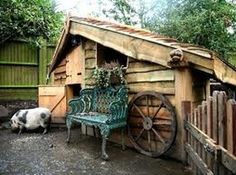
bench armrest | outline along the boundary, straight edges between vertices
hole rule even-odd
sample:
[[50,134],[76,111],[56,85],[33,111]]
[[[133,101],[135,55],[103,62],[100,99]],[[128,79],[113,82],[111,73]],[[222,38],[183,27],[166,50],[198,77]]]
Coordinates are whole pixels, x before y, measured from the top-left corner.
[[84,89],[80,91],[80,97],[69,100],[68,105],[69,103],[70,111],[69,110],[68,115],[80,113],[86,112],[90,111],[92,104],[92,95],[93,97],[92,89]]
[[83,98],[79,97],[80,98],[76,98],[69,100],[68,105],[69,105],[69,109],[70,109],[68,113],[68,115],[70,115],[83,112],[85,109],[84,110],[85,104],[83,100]]

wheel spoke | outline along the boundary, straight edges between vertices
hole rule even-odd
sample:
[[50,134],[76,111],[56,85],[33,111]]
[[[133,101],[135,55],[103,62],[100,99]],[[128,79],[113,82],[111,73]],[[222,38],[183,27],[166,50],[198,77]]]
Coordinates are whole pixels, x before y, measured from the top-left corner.
[[146,102],[147,112],[148,118],[150,116],[149,113],[149,102],[148,104],[149,100],[148,102],[149,98],[148,100],[148,94],[146,97]]
[[163,104],[164,106],[163,101],[158,108],[156,112],[152,118],[155,118],[158,113],[163,106]]
[[134,106],[144,119],[146,118],[146,117],[141,110],[136,104],[133,104]]
[[151,141],[150,130],[148,130],[147,134],[148,132],[148,139],[149,151],[151,151]]
[[139,139],[143,133],[144,132],[144,128],[140,131],[139,135],[135,138],[135,142],[139,140]]
[[160,135],[153,127],[152,130],[162,143],[165,144],[165,142],[163,138],[162,139],[162,135],[161,137]]
[[153,125],[164,125],[171,126],[172,125],[172,121],[155,121],[154,120]]
[[173,105],[169,101],[167,97],[160,93],[153,91],[144,91],[138,93],[133,97],[129,103],[129,109],[128,129],[128,134],[129,138],[135,149],[136,149],[143,154],[153,157],[158,157],[166,152],[170,148],[173,143],[175,139],[176,133],[176,117]]

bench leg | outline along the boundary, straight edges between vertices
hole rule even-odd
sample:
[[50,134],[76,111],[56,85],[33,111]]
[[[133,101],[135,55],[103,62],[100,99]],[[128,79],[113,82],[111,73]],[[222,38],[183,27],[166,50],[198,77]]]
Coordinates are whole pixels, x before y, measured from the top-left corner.
[[70,142],[70,138],[71,132],[69,126],[68,128],[67,137],[66,142],[69,143]]
[[109,157],[106,152],[106,142],[107,138],[104,136],[102,138],[102,153],[101,158],[104,160],[108,160],[109,158]]
[[67,137],[66,142],[69,143],[70,142],[71,132],[71,125],[72,123],[70,119],[68,118],[66,119],[67,131],[68,129],[67,133]]

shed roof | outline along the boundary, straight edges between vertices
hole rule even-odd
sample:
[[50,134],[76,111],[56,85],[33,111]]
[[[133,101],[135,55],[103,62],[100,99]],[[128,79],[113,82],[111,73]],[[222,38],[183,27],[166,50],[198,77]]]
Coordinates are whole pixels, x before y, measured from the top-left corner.
[[66,50],[66,46],[68,42],[71,35],[79,35],[94,41],[107,47],[112,48],[128,56],[132,57],[136,59],[148,61],[159,64],[164,66],[169,67],[168,63],[170,56],[170,52],[175,49],[181,49],[187,62],[194,68],[207,73],[213,75],[222,82],[231,84],[236,86],[236,68],[218,57],[215,53],[207,49],[194,45],[190,44],[180,43],[175,39],[170,38],[162,36],[158,34],[150,32],[150,31],[130,26],[112,22],[91,18],[85,18],[72,16],[68,17],[66,23],[58,43],[49,69],[49,75],[53,71],[63,58],[67,49]]

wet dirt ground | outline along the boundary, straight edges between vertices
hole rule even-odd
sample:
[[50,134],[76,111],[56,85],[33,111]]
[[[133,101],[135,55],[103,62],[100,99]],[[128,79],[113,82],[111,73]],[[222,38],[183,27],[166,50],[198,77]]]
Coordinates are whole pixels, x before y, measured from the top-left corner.
[[100,154],[101,140],[98,138],[82,135],[79,129],[72,129],[72,139],[69,145],[65,144],[66,133],[66,129],[53,128],[48,134],[44,135],[40,133],[24,133],[20,135],[13,133],[9,130],[0,130],[0,175],[65,175],[72,174],[77,175],[81,174],[96,175],[134,175],[188,175],[189,173],[184,171],[182,164],[171,159],[156,159],[148,157],[138,153],[134,150],[128,148],[123,152],[119,144],[108,142],[107,147],[107,152],[110,157],[110,161],[104,161],[99,158]]

